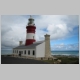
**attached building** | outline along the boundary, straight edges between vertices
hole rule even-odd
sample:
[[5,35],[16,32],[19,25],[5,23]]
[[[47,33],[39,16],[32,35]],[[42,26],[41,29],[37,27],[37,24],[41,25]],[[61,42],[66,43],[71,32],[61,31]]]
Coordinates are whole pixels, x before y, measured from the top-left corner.
[[16,55],[18,55],[30,57],[36,57],[34,58],[39,57],[45,57],[45,41],[40,41],[42,42],[37,42],[27,46],[23,45],[21,45],[17,47],[13,48],[13,53]]

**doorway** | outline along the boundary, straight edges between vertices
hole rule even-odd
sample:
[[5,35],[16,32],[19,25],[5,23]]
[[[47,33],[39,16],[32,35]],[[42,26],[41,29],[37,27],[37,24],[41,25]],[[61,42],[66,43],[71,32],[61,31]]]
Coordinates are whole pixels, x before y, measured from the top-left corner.
[[21,56],[23,52],[24,51],[19,51],[19,55],[21,58]]

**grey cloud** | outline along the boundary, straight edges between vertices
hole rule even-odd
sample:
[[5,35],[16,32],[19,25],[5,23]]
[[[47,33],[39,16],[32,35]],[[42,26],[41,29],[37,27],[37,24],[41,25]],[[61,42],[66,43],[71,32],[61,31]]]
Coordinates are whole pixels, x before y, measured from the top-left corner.
[[[70,31],[71,30],[73,29],[73,25],[72,25],[74,22],[74,25],[78,25],[78,20],[75,15],[75,17],[73,16],[64,16],[58,15],[60,16],[41,16],[38,18],[36,17],[35,23],[37,28],[36,31],[36,40],[39,41],[37,40],[42,40],[44,39],[44,35],[47,33],[48,33],[52,36],[50,38],[54,40],[65,38],[65,36],[66,36],[70,33],[66,33],[70,30],[68,30],[69,27],[71,27]],[[5,47],[9,47],[7,46],[12,47],[17,46],[19,43],[18,44],[19,40],[23,40],[25,43],[26,35],[26,27],[28,20],[29,16],[21,16],[15,15],[17,16],[13,15],[9,16],[11,15],[4,15],[2,16],[1,17],[1,40],[2,46],[4,45]],[[53,24],[57,25],[55,24],[59,24],[62,23],[60,24],[65,23],[67,26],[68,27],[67,30],[65,29],[66,30],[61,31],[63,30],[58,27],[54,26],[55,27],[51,26],[53,27],[49,30],[48,31],[48,32],[41,30],[42,29],[50,27],[48,26],[52,24]],[[65,27],[66,29],[66,25]]]

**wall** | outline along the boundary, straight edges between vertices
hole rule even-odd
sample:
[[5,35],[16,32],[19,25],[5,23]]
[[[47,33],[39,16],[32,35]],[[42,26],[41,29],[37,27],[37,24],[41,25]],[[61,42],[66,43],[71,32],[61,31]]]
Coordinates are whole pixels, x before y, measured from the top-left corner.
[[[14,50],[14,53],[13,54],[18,55],[18,53],[16,53],[17,52],[17,49],[13,49]],[[16,52],[15,51],[16,51]]]
[[50,35],[45,35],[45,57],[51,57],[51,53],[50,42]]
[[36,47],[36,55],[37,59],[39,57],[45,57],[45,42],[43,42],[43,43],[37,46]]
[[[27,39],[31,39],[35,39],[35,34],[33,33],[27,33]],[[34,38],[33,37],[34,35]]]
[[[33,57],[37,56],[36,55],[36,53],[35,49],[18,49],[14,49],[14,52],[16,50],[17,51],[18,50],[18,53],[14,53],[14,54],[19,55],[19,51],[23,51],[23,52],[22,56]],[[30,55],[28,55],[28,50],[30,51]],[[35,55],[33,55],[33,50],[35,51]],[[26,54],[24,53],[25,51],[26,50]]]
[[[33,50],[35,51],[35,49],[31,49],[26,49],[26,56],[29,57],[35,57],[36,56],[36,52],[34,56],[33,54]],[[30,55],[28,55],[28,51],[30,51]],[[25,56],[25,54],[22,55]],[[24,49],[24,51],[25,51],[25,50]]]

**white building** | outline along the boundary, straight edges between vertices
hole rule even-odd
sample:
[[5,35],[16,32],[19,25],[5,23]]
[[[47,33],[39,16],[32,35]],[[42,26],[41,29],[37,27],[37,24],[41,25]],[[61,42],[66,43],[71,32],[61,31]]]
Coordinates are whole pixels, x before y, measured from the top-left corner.
[[[36,27],[33,25],[36,25],[32,23],[34,23],[33,20],[32,16],[31,18],[30,16],[29,21],[27,28],[27,35],[28,33],[25,44],[23,46],[22,41],[19,41],[19,46],[18,46],[14,48],[13,49],[13,54],[21,56],[31,57],[36,58],[49,57],[51,57],[50,42],[50,35],[46,34],[45,36],[45,40],[44,41],[40,41],[36,42],[34,38],[35,34],[35,29],[37,29],[33,27]],[[30,21],[31,19],[32,21]],[[34,37],[33,35],[34,33]]]

